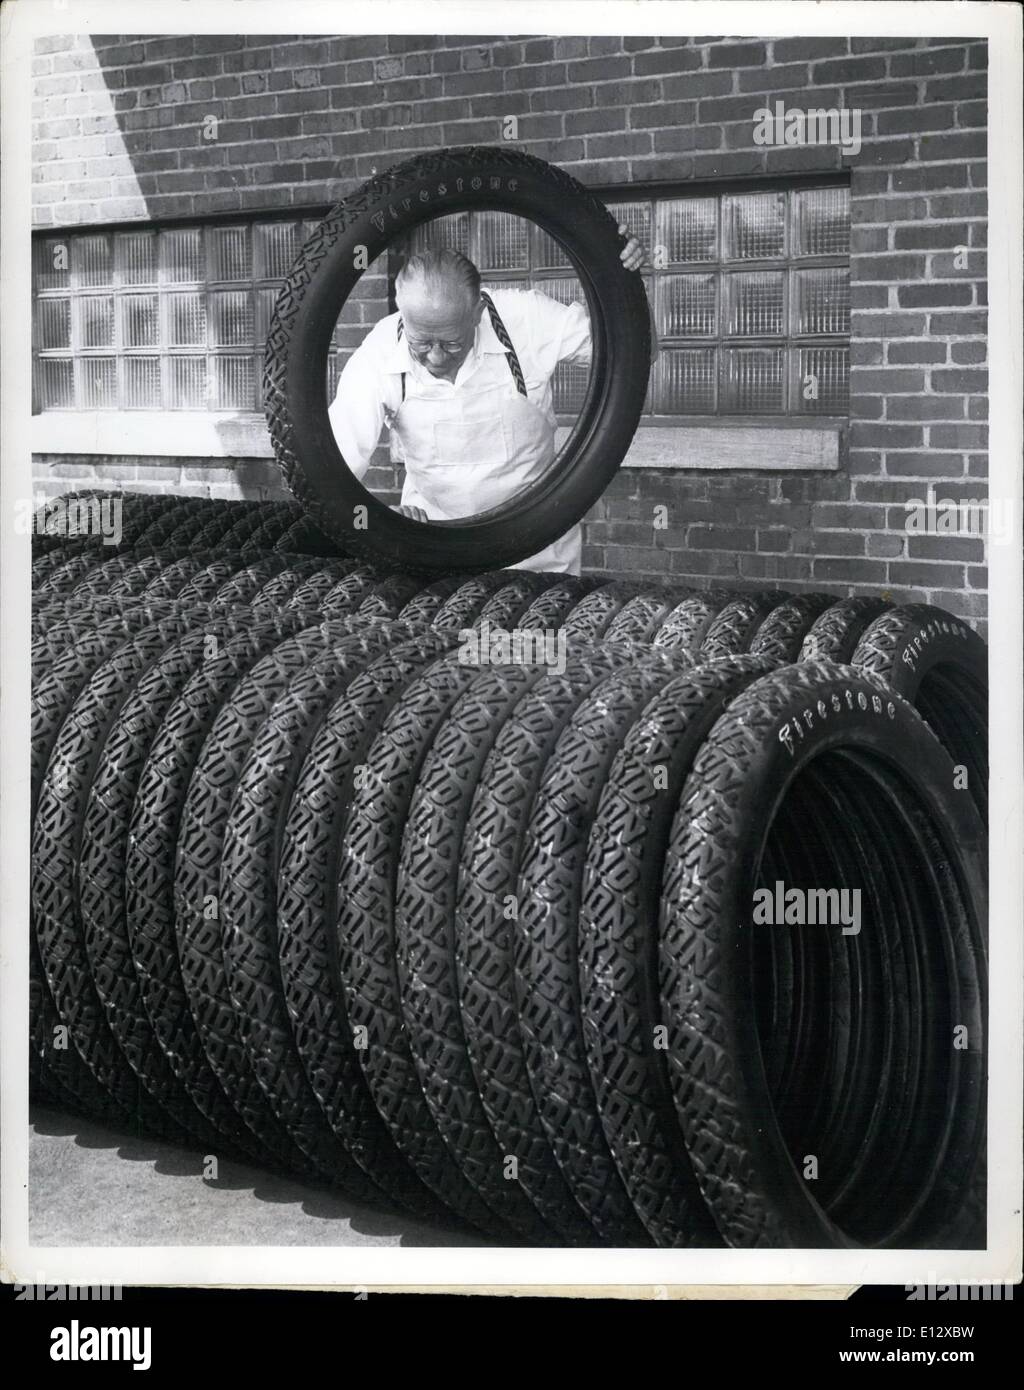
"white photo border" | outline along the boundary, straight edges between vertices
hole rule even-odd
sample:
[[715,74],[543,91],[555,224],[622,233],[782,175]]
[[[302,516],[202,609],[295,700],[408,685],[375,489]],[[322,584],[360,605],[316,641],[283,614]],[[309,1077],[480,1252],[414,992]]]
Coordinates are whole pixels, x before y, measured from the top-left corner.
[[[0,1086],[0,1279],[24,1283],[187,1285],[248,1287],[431,1288],[644,1285],[858,1285],[864,1283],[1007,1283],[1021,1279],[1022,965],[1024,747],[1021,514],[1022,438],[1021,10],[1016,3],[829,3],[684,0],[522,1],[500,12],[485,0],[354,0],[341,9],[329,0],[291,0],[286,17],[272,0],[161,0],[141,6],[131,0],[35,0],[4,5],[0,21],[3,42],[0,267],[2,271],[0,547],[0,1044],[3,1071]],[[334,34],[343,14],[344,33],[497,33],[495,14],[523,34],[704,34],[727,28],[730,36],[813,35],[960,35],[987,39],[989,59],[989,360],[991,496],[1014,499],[1016,544],[990,547],[991,830],[988,1241],[986,1250],[627,1250],[209,1246],[167,1247],[32,1247],[28,1216],[28,1017],[30,626],[31,537],[11,524],[16,502],[33,495],[30,438],[31,57],[33,40],[46,33],[254,33]]]

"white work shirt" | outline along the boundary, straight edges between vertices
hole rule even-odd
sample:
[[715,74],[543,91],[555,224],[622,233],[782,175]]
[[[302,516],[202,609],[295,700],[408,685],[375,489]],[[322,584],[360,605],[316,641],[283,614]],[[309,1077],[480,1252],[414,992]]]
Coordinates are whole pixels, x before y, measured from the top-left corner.
[[[454,381],[434,377],[412,357],[404,335],[397,337],[398,312],[387,316],[374,326],[346,364],[328,414],[341,454],[355,477],[363,478],[385,423],[394,430],[407,466],[402,503],[424,505],[416,485],[417,450],[426,448],[422,435],[404,439],[399,412],[403,404],[402,378],[405,374],[405,401],[415,402],[415,416],[420,419],[435,406],[440,417],[467,394],[517,393],[503,344],[498,340],[486,307],[477,326],[474,342]],[[556,423],[550,381],[559,362],[589,363],[591,351],[589,320],[581,302],[564,305],[535,290],[487,290],[513,344],[521,367],[529,401],[548,424],[552,451]],[[576,527],[541,553],[519,563],[519,567],[579,571],[580,527]],[[429,505],[424,508],[432,519],[443,519],[446,513]],[[493,496],[478,509],[494,505]]]

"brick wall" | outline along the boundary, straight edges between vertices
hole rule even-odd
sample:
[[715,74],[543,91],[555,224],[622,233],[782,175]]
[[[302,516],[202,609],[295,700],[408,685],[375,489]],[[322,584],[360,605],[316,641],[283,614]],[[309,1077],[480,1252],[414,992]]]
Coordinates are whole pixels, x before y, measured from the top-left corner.
[[[731,178],[850,169],[853,231],[851,404],[838,473],[623,469],[588,519],[585,558],[588,567],[686,580],[874,592],[937,602],[973,619],[985,613],[984,547],[980,539],[906,536],[904,502],[933,486],[938,497],[986,496],[986,45],[961,39],[784,38],[752,39],[371,36],[312,38],[262,36],[56,37],[39,40],[35,62],[35,223],[38,228],[312,206],[335,201],[379,167],[440,144],[499,142],[504,117],[517,115],[520,148],[563,166],[588,185]],[[47,487],[79,475],[189,491],[279,488],[273,467],[245,460],[65,459],[37,461],[37,474]],[[791,107],[853,107],[862,111],[862,152],[845,161],[836,147],[759,147],[753,140],[753,110],[778,98]],[[652,529],[657,504],[669,506],[670,529]],[[202,135],[210,116],[216,117],[216,140]]]

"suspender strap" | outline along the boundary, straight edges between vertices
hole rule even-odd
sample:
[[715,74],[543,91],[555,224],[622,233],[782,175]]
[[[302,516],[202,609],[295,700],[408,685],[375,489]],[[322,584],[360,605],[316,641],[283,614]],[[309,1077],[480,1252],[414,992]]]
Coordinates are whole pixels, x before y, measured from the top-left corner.
[[487,291],[481,291],[481,297],[489,313],[493,329],[498,340],[506,350],[506,358],[518,392],[526,398],[527,390],[519,359],[503,322]]
[[[487,309],[495,335],[505,350],[506,359],[518,392],[525,397],[527,396],[525,381],[519,360],[506,328],[492,300],[486,291],[481,291],[481,298]],[[404,402],[406,391],[406,373],[401,373],[401,387],[402,399]],[[404,330],[401,316],[397,324],[397,340],[401,340]]]

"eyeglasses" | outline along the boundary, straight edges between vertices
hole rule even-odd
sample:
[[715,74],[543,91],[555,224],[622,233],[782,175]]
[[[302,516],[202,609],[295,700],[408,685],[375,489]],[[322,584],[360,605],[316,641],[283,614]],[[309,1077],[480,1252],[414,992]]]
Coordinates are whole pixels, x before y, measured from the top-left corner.
[[465,340],[454,342],[438,341],[436,344],[432,342],[418,342],[406,337],[409,350],[417,359],[427,356],[435,345],[439,347],[446,356],[455,356],[463,352],[467,344]]

